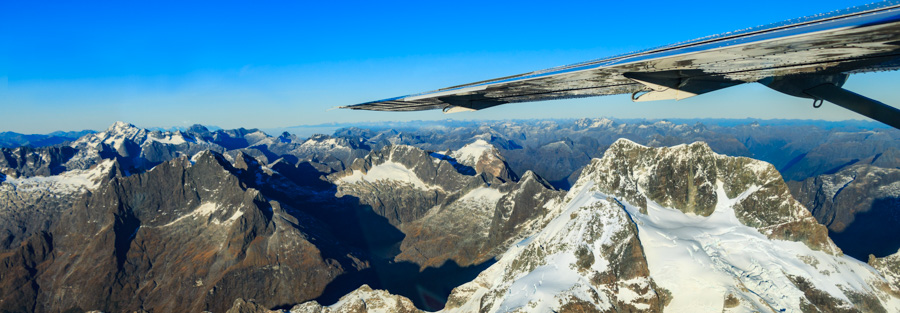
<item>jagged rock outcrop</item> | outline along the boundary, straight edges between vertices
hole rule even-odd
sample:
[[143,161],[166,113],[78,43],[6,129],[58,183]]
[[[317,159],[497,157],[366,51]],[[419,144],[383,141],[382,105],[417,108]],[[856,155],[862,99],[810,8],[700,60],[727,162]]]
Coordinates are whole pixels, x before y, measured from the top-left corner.
[[431,209],[423,218],[404,224],[400,228],[407,236],[401,244],[396,260],[408,260],[424,266],[437,267],[449,259],[462,266],[483,263],[501,253],[515,241],[539,231],[547,222],[548,207],[560,202],[561,193],[557,192],[547,183],[531,172],[527,172],[521,181],[500,186],[496,188],[480,187],[467,192],[459,191],[460,197]]
[[500,260],[474,280],[455,289],[446,307],[447,311],[470,312],[499,312],[512,310],[540,312],[556,311],[637,312],[660,311],[668,303],[669,292],[658,287],[650,275],[643,249],[637,236],[637,228],[630,221],[627,213],[611,198],[605,199],[596,198],[583,202],[573,202],[555,212],[559,215],[540,232],[510,249]]
[[[545,180],[533,172],[527,171],[517,183],[515,188],[505,195],[497,205],[490,220],[486,246],[496,249],[506,249],[514,242],[539,231],[551,218],[549,210],[562,200],[563,192],[550,192],[555,189]],[[496,250],[490,253],[497,256],[504,251]]]
[[876,285],[881,290],[892,293],[896,297],[900,297],[900,251],[883,258],[877,258],[871,255],[869,256],[867,264],[879,271],[884,277],[886,281],[884,284]]

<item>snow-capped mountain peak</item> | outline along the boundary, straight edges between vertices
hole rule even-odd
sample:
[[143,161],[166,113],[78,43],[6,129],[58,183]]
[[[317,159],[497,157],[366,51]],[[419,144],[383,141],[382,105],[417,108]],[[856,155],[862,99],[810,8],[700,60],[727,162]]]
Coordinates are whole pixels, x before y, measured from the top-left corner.
[[613,127],[616,123],[612,120],[604,117],[604,118],[595,119],[591,119],[585,118],[578,120],[575,122],[578,127],[583,128],[608,128]]
[[478,139],[473,142],[468,144],[457,150],[450,153],[449,156],[453,158],[459,163],[473,168],[476,173],[485,173],[493,177],[498,178],[503,181],[509,181],[517,179],[515,174],[510,170],[508,165],[505,160],[496,147],[483,139]]
[[483,139],[479,139],[471,143],[467,144],[458,150],[452,152],[450,156],[456,159],[460,163],[465,165],[474,167],[483,157],[492,157],[499,154],[498,153],[495,147]]
[[128,129],[137,128],[133,124],[122,121],[115,121],[107,130]]
[[123,146],[126,141],[141,142],[146,138],[147,131],[131,124],[119,121],[113,124],[103,132],[87,135],[79,139],[71,144],[72,147],[79,147],[88,146],[96,149],[101,143],[111,146],[118,150]]

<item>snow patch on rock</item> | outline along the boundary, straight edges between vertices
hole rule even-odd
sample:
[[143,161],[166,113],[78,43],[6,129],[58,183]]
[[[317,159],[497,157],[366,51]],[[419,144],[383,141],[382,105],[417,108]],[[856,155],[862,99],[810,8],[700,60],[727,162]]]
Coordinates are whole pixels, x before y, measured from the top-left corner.
[[506,194],[495,188],[485,187],[479,187],[469,192],[457,201],[475,201],[487,203],[495,203],[499,202],[502,197]]
[[240,210],[236,210],[227,220],[221,221],[217,219],[209,219],[211,215],[220,210],[219,204],[215,203],[207,202],[203,203],[191,212],[180,217],[160,227],[166,227],[171,226],[188,219],[195,220],[199,218],[208,218],[209,222],[216,225],[223,224],[230,224],[240,218],[244,213]]
[[399,163],[391,161],[386,161],[378,165],[374,166],[364,173],[358,170],[353,171],[351,175],[342,177],[336,182],[340,184],[344,183],[351,184],[358,183],[362,181],[373,183],[384,181],[394,181],[409,184],[419,189],[426,190],[439,188],[439,187],[426,184],[410,169]]

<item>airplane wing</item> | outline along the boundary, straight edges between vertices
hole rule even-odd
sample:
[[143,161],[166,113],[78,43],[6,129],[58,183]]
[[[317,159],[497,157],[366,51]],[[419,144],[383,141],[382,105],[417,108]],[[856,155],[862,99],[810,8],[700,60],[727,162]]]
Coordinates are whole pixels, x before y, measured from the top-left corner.
[[900,110],[841,88],[848,74],[900,69],[900,1],[886,1],[878,3],[717,35],[657,48],[554,68],[456,86],[420,93],[341,107],[347,109],[390,111],[411,111],[441,109],[448,113],[452,112],[478,110],[501,104],[631,93],[633,101],[678,100],[748,82],[759,82],[786,94],[812,99],[815,106],[826,100],[900,129]]

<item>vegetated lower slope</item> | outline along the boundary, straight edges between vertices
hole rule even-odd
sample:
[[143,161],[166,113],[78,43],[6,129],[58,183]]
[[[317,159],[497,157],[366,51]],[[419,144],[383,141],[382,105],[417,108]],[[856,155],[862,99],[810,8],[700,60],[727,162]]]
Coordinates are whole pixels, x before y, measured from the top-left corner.
[[[868,265],[846,256],[829,240],[825,227],[817,223],[810,213],[791,197],[788,188],[774,167],[764,162],[715,154],[706,144],[700,143],[663,148],[649,148],[624,139],[613,144],[603,158],[593,160],[561,203],[549,209],[552,220],[540,232],[515,244],[474,280],[453,290],[444,312],[648,312],[813,312],[838,310],[852,312],[893,312],[900,309],[900,287],[896,283],[897,269],[891,262],[900,255],[871,260]],[[293,307],[290,312],[378,312],[413,310],[404,299],[363,286],[328,308],[312,302]]]
[[848,254],[860,260],[867,260],[870,254],[880,258],[895,253],[900,247],[900,215],[897,210],[900,206],[900,169],[884,168],[862,163],[843,169],[834,174],[825,174],[799,182],[793,181],[788,183],[795,198],[806,206],[821,223],[828,226],[832,239]]

